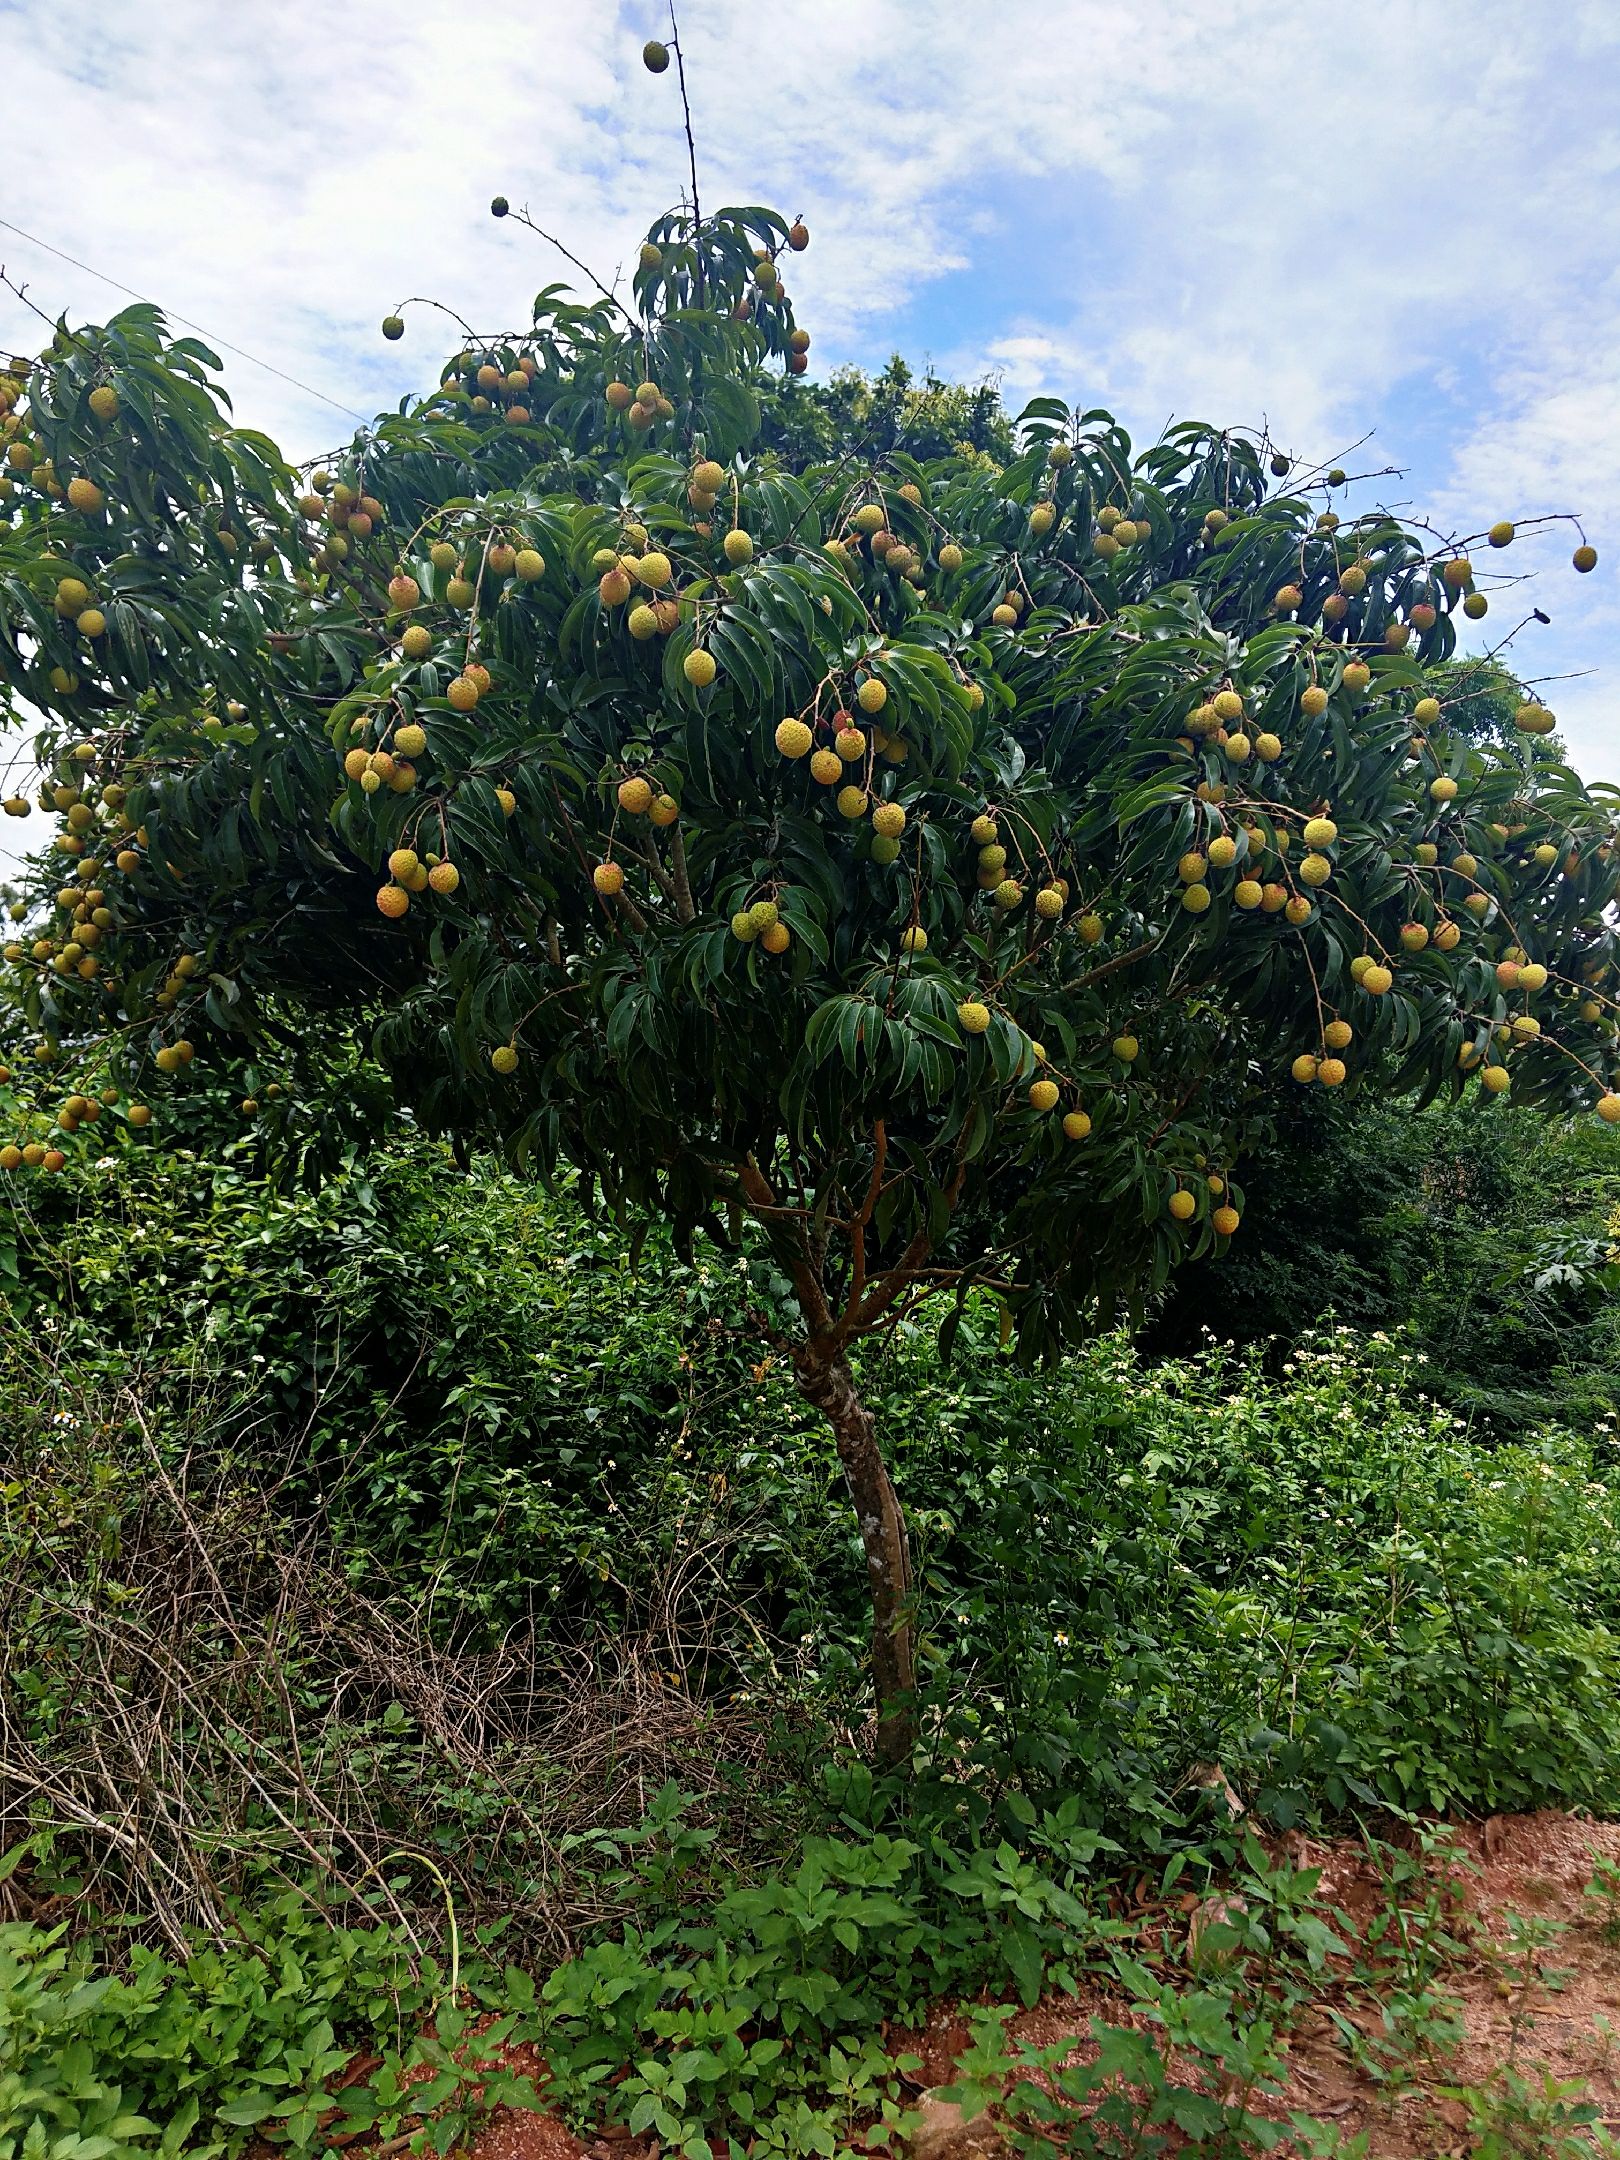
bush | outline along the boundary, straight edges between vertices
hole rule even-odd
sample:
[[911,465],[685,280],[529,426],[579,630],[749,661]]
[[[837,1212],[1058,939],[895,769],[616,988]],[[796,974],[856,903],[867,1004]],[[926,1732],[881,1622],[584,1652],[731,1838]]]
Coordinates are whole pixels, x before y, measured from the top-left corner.
[[[1133,1920],[1110,1917],[1089,1878],[1098,1849],[1070,1806],[1032,1827],[1033,1861],[1004,1844],[964,1865],[946,1840],[812,1838],[794,1866],[600,1943],[535,1984],[519,1969],[414,1967],[389,1933],[330,1924],[294,1895],[242,1923],[238,1943],[173,1959],[138,1950],[120,1975],[38,1929],[0,1927],[0,2153],[13,2160],[25,2124],[27,2160],[145,2160],[154,2153],[237,2154],[255,2132],[298,2157],[364,2135],[445,2153],[492,2104],[535,2105],[541,2095],[512,2065],[543,2058],[544,2102],[580,2125],[616,2124],[701,2160],[720,2150],[831,2156],[862,2121],[868,2145],[883,2145],[911,2129],[906,2034],[940,1996],[1015,1990],[1027,2006],[1048,1986],[1076,1993],[1083,1977],[1099,1980],[1141,2029],[1096,2023],[1097,2073],[1019,2083],[1014,2109],[1050,2123],[1093,2116],[1092,2091],[1128,2064],[1130,2092],[1115,2091],[1089,2127],[1108,2131],[1097,2151],[1141,2152],[1146,2125],[1173,2123],[1192,2141],[1235,2152],[1276,2141],[1249,2103],[1282,2085],[1281,2026],[1319,1984],[1328,1953],[1341,1947],[1312,1908],[1317,1877],[1273,1865],[1254,1840],[1212,1844],[1193,1874],[1237,1873],[1231,1920],[1206,1929],[1219,1955],[1138,1963]],[[1032,2055],[1008,2041],[1006,2006],[985,2003],[961,2064],[964,2101],[979,2108],[1020,2072],[1057,2071],[1074,2041]]]
[[443,1877],[474,1922],[501,1916],[530,1956],[555,1956],[584,1929],[624,1917],[644,1890],[614,1864],[615,1828],[643,1815],[647,1791],[678,1775],[708,1824],[725,1828],[716,1868],[736,1871],[782,1848],[771,1818],[793,1773],[766,1767],[787,1741],[740,1691],[715,1686],[705,1660],[724,1663],[769,1649],[741,1598],[713,1599],[711,1569],[725,1564],[731,1532],[716,1507],[629,1580],[613,1620],[577,1616],[571,1636],[513,1624],[495,1645],[461,1630],[443,1639],[411,1573],[360,1582],[363,1556],[338,1544],[327,1521],[259,1488],[238,1452],[219,1451],[204,1399],[187,1422],[154,1420],[131,1388],[76,1395],[61,1367],[46,1367],[44,1418],[27,1419],[41,1392],[38,1359],[23,1367],[14,1342],[0,1369],[0,1411],[23,1438],[0,1516],[0,1848],[50,1833],[41,1879],[88,1921],[134,1911],[174,1942],[193,1929],[226,1940],[228,1907],[315,1877],[335,1895],[357,1895],[382,1876],[386,1906],[403,1929],[431,1924]]
[[[901,1472],[921,1511],[945,1732],[1033,1794],[1081,1790],[1096,1821],[1135,1841],[1169,1810],[1178,1782],[1216,1762],[1275,1821],[1378,1804],[1473,1812],[1551,1804],[1613,1809],[1620,1801],[1620,1569],[1613,1422],[1590,1443],[1553,1432],[1510,1448],[1471,1439],[1461,1417],[1426,1396],[1422,1361],[1386,1338],[1319,1338],[1269,1377],[1258,1354],[1220,1351],[1145,1371],[1123,1341],[1104,1344],[1051,1380],[965,1374],[906,1448]],[[897,1402],[919,1385],[908,1375],[895,1383]]]
[[[1118,1336],[1041,1375],[1004,1356],[993,1302],[970,1304],[947,1369],[923,1315],[864,1350],[861,1384],[889,1434],[916,1536],[926,1762],[909,1783],[873,1776],[850,1743],[867,1715],[860,1546],[831,1490],[835,1469],[761,1329],[771,1290],[746,1263],[689,1263],[503,1176],[469,1173],[404,1137],[318,1194],[270,1190],[243,1160],[130,1159],[39,1192],[0,1335],[0,1414],[16,1463],[0,1495],[0,1851],[13,1911],[71,1901],[75,1932],[0,1928],[0,2160],[40,2121],[26,2160],[126,2160],[239,2151],[261,2125],[294,2154],[344,2128],[448,2140],[504,2082],[486,2071],[489,2015],[545,2051],[556,2101],[582,2122],[610,2115],[691,2151],[718,2130],[791,2154],[831,2151],[855,2116],[902,2129],[905,2091],[880,2028],[944,1994],[1033,1993],[1086,1972],[1142,1987],[1106,1913],[1111,1869],[1206,1881],[1231,1850],[1229,1790],[1277,1826],[1379,1810],[1620,1809],[1620,1532],[1614,1421],[1502,1445],[1474,1434],[1408,1340],[1340,1329],[1269,1365],[1263,1345],[1147,1364]],[[1165,2120],[1225,2138],[1223,2110],[1170,2076],[1156,2042],[1107,2028],[1096,2068],[1065,2083],[1031,2057],[1022,2105],[1089,2111],[1098,2079],[1130,2071],[1118,2138]],[[1271,2076],[1270,2004],[1197,1991],[1143,2009],[1214,2074]],[[1012,2059],[987,2011],[968,2078],[987,2090]],[[521,1966],[496,1976],[487,1949],[498,1928]]]
[[[506,2071],[498,2054],[513,2021],[469,2014],[457,2005],[459,1973],[446,1974],[432,1957],[419,1961],[389,1927],[346,1927],[294,1894],[257,1911],[234,1910],[230,1947],[188,1946],[180,1960],[135,1945],[122,1972],[99,1968],[90,1944],[68,1945],[62,1928],[0,1925],[0,2156],[13,2160],[146,2160],[183,2151],[195,2160],[242,2151],[256,2127],[273,2124],[279,2149],[298,2156],[327,2151],[334,2135],[412,2136],[432,2117],[435,2149],[446,2151],[483,2107],[533,2097],[533,2084]],[[521,1974],[476,1968],[467,1975],[472,2001],[528,1996]]]
[[[97,1390],[141,1401],[152,1424],[171,1418],[170,1459],[183,1432],[216,1483],[241,1477],[291,1517],[318,1510],[353,1577],[427,1599],[438,1634],[497,1641],[515,1620],[541,1630],[623,1610],[715,1509],[736,1516],[735,1483],[759,1507],[782,1480],[803,1491],[816,1475],[782,1455],[807,1449],[808,1413],[787,1398],[749,1305],[756,1299],[747,1265],[679,1262],[662,1238],[640,1268],[624,1235],[510,1176],[459,1171],[446,1152],[405,1135],[318,1192],[276,1191],[256,1174],[245,1149],[216,1162],[171,1154],[126,1157],[33,1192],[33,1213],[19,1213],[12,1349],[24,1424],[37,1422],[35,1367],[72,1397],[52,1413],[69,1424],[95,1419]],[[757,1551],[802,1574],[839,1535],[813,1535],[802,1518],[750,1529]]]

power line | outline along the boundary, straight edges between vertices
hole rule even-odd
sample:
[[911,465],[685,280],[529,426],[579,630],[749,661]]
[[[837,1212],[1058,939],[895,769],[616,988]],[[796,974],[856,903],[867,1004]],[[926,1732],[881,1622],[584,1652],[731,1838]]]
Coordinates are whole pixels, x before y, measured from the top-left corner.
[[[214,335],[201,325],[171,309],[163,309],[164,313],[217,345],[312,396],[365,423],[367,417],[242,348]],[[22,229],[10,221],[0,218],[0,228],[13,232],[26,241],[102,282],[149,306],[160,306],[118,279],[111,277]]]

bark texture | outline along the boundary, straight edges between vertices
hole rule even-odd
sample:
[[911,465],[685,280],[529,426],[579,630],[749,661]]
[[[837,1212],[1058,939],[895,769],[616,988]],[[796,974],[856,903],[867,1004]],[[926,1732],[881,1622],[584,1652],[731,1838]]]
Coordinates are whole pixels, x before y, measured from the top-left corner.
[[819,1346],[813,1339],[793,1353],[801,1393],[829,1421],[855,1508],[866,1562],[873,1612],[872,1669],[878,1708],[877,1747],[882,1761],[901,1765],[910,1758],[916,1735],[915,1666],[909,1542],[904,1515],[881,1453],[873,1418],[861,1399],[843,1352]]

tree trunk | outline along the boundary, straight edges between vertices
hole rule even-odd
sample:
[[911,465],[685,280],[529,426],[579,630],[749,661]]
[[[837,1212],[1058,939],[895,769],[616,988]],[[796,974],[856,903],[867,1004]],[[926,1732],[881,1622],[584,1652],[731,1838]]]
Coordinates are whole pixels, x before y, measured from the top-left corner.
[[830,1351],[812,1338],[793,1352],[801,1394],[829,1420],[855,1508],[867,1567],[873,1614],[872,1667],[878,1710],[877,1746],[880,1759],[891,1766],[908,1762],[916,1739],[915,1668],[909,1541],[903,1512],[882,1456],[872,1416],[860,1398],[850,1367],[841,1351]]

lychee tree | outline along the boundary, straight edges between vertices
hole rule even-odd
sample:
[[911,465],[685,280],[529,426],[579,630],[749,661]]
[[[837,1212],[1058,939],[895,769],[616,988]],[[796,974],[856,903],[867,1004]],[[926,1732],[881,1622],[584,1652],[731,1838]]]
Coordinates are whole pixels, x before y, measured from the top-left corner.
[[[225,416],[211,355],[144,308],[54,338],[3,387],[6,487],[0,503],[0,678],[53,821],[5,950],[13,1019],[0,1165],[17,1177],[143,1122],[217,1059],[252,1057],[271,1073],[287,1030],[365,1022],[399,1099],[427,1126],[578,1180],[617,1209],[762,1250],[766,1326],[837,1441],[871,1581],[880,1747],[904,1755],[916,1672],[905,1520],[850,1364],[851,1347],[933,1300],[946,1350],[970,1292],[993,1293],[1020,1355],[1038,1360],[1142,1301],[1178,1261],[1241,1235],[1243,1166],[1291,1086],[1478,1091],[1613,1119],[1615,802],[1558,763],[1527,700],[1515,746],[1467,740],[1423,684],[1486,595],[1482,564],[1512,531],[1438,542],[1249,435],[1184,424],[1140,452],[1110,417],[1039,399],[1019,417],[1011,461],[845,443],[820,462],[794,461],[773,400],[808,361],[782,276],[808,235],[764,209],[664,217],[643,245],[629,305],[545,289],[520,334],[468,336],[431,389],[302,472]],[[288,1097],[252,1096],[270,1143]]]

